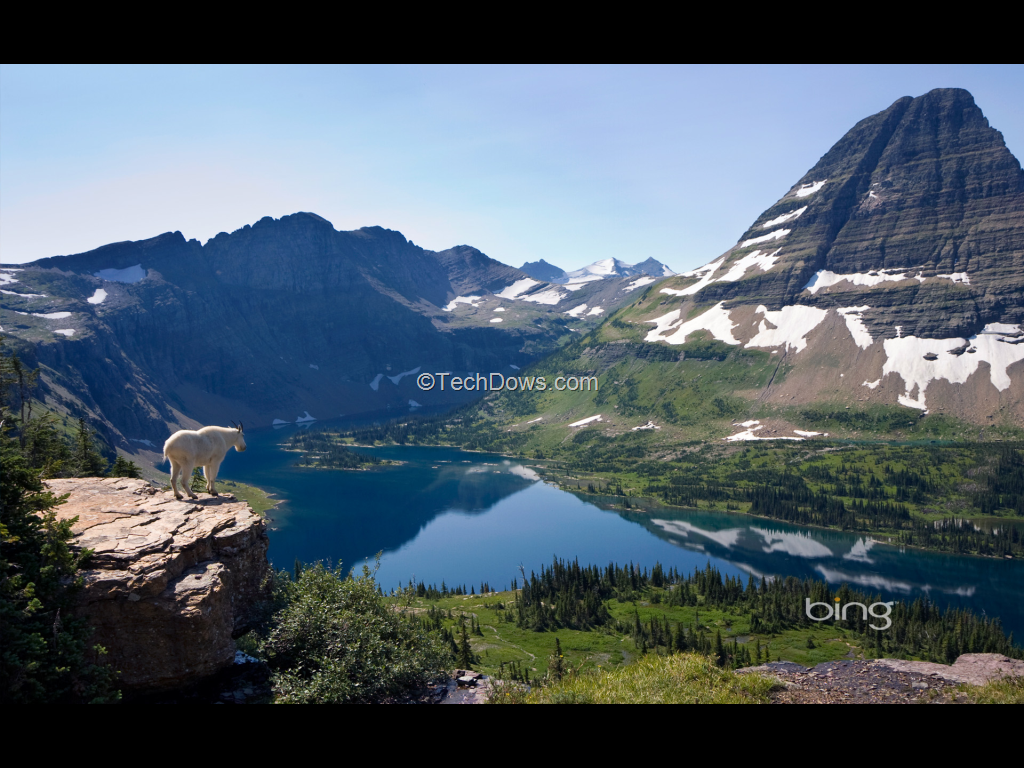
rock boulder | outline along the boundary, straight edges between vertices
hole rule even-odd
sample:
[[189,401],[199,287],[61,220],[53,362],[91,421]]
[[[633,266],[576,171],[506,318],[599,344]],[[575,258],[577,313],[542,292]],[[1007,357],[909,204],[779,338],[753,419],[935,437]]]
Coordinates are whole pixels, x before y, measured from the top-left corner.
[[246,503],[227,495],[180,501],[144,480],[115,478],[52,479],[46,483],[55,494],[70,494],[66,503],[57,508],[59,519],[79,518],[73,526],[76,546],[94,550],[78,610],[96,629],[91,641],[104,646],[125,690],[149,690],[181,687],[200,680],[233,663],[236,651],[232,638],[244,631],[253,619],[268,570],[266,525]]

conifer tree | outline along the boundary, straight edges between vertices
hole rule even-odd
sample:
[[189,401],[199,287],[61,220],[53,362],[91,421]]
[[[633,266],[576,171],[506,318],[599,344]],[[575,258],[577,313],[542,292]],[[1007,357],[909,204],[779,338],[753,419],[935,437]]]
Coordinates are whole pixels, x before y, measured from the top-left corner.
[[80,417],[78,421],[78,426],[75,436],[71,459],[75,477],[101,477],[105,472],[107,463],[96,447],[94,439],[95,432],[86,424],[85,419]]

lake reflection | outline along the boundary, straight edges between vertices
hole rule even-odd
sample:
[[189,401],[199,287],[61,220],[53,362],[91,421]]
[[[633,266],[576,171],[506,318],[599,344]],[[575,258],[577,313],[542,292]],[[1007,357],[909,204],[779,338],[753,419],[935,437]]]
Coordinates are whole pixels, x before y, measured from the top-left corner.
[[657,561],[687,573],[710,562],[727,575],[782,576],[824,579],[835,585],[845,582],[890,600],[926,596],[941,605],[960,605],[1001,619],[1008,630],[1024,633],[1024,612],[1020,598],[1024,585],[1024,563],[901,549],[854,534],[807,528],[744,515],[651,507],[646,510],[622,510],[622,499],[568,493],[541,482],[529,466],[497,456],[440,448],[392,447],[373,449],[374,455],[406,463],[362,472],[313,470],[291,467],[297,456],[277,447],[296,428],[288,427],[280,432],[256,431],[246,437],[250,449],[243,455],[229,454],[222,475],[276,491],[287,501],[272,512],[270,556],[276,567],[290,568],[296,557],[305,562],[328,559],[356,566],[384,550],[378,580],[386,589],[413,580],[439,584],[508,587],[522,565],[528,574],[556,556],[585,564],[638,563],[649,568]]

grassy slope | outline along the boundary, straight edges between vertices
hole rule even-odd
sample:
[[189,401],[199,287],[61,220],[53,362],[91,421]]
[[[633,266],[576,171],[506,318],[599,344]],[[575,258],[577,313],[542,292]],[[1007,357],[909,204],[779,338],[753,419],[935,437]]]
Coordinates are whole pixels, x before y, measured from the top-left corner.
[[[542,632],[518,628],[515,623],[504,620],[504,612],[497,605],[510,606],[515,597],[511,591],[480,596],[451,597],[430,601],[423,599],[413,600],[406,609],[416,612],[425,611],[428,605],[452,610],[454,618],[445,623],[457,631],[460,615],[476,617],[485,636],[469,635],[472,648],[481,660],[474,668],[488,674],[497,674],[501,663],[522,662],[531,675],[542,676],[547,672],[548,662],[555,649],[555,639],[559,639],[567,667],[584,671],[619,667],[637,658],[638,652],[630,638],[608,627],[592,631],[564,629]],[[724,643],[731,644],[736,638],[753,653],[757,642],[766,649],[771,660],[787,660],[809,666],[822,662],[854,657],[872,658],[872,648],[863,648],[863,641],[842,629],[823,622],[810,628],[786,630],[776,635],[750,634],[748,615],[695,606],[670,606],[645,600],[623,603],[613,599],[604,603],[615,620],[632,621],[635,610],[645,623],[652,617],[667,617],[673,624],[681,622],[686,626],[695,626],[697,621],[713,636],[716,630],[721,631]],[[809,638],[813,638],[814,649],[807,648]]]

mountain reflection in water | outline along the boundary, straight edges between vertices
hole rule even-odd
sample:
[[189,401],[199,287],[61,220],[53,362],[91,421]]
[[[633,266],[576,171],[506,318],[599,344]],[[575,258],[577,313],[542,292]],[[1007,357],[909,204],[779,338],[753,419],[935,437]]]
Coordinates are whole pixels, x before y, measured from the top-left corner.
[[496,588],[508,588],[522,564],[528,573],[550,563],[553,556],[586,564],[637,563],[649,569],[656,561],[686,573],[712,562],[725,576],[823,578],[835,586],[845,582],[888,600],[927,597],[940,605],[963,606],[1002,620],[1005,628],[1024,634],[1024,563],[901,549],[852,533],[809,528],[740,514],[663,508],[623,509],[623,499],[565,492],[542,482],[530,466],[498,456],[449,449],[396,446],[360,450],[405,463],[363,471],[316,470],[293,466],[298,456],[279,447],[297,427],[254,431],[246,436],[249,449],[243,455],[228,454],[221,475],[275,491],[285,502],[271,512],[270,556],[276,568],[290,568],[296,557],[306,563],[326,559],[355,567],[384,550],[378,581],[387,589],[411,580],[479,587],[484,580]]

